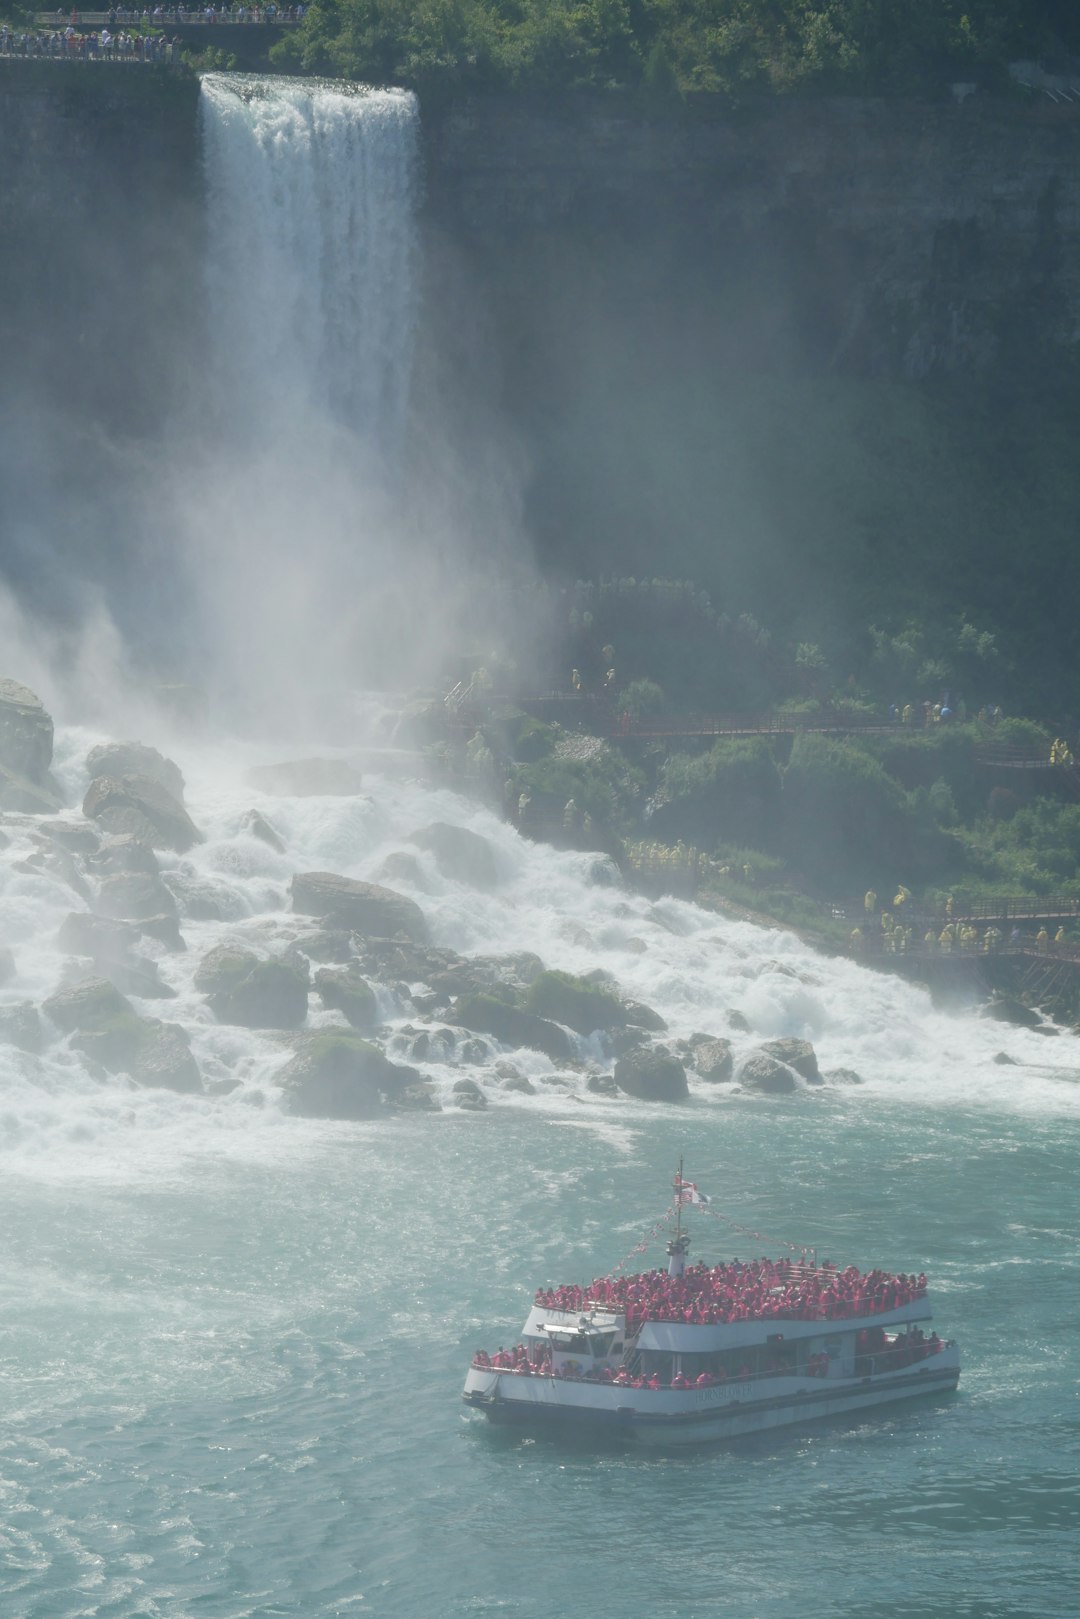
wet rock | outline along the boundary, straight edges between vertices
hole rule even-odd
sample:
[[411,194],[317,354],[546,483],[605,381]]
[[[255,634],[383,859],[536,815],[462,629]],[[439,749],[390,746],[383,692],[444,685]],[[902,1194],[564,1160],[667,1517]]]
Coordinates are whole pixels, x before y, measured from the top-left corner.
[[863,1078],[855,1071],[842,1067],[825,1072],[824,1079],[826,1083],[839,1086],[852,1086],[864,1084]]
[[182,773],[177,765],[154,748],[138,742],[113,742],[93,747],[86,758],[86,769],[92,780],[102,776],[117,778],[133,776],[146,778],[157,783],[178,803],[183,804],[185,784]]
[[433,854],[437,868],[445,876],[482,890],[489,890],[495,887],[498,880],[496,865],[491,846],[485,838],[467,829],[446,823],[436,822],[411,834],[409,841]]
[[458,1106],[467,1110],[481,1110],[487,1107],[487,1098],[482,1090],[474,1081],[467,1079],[461,1079],[452,1086],[452,1093]]
[[745,1089],[771,1095],[790,1094],[797,1089],[797,1080],[794,1070],[762,1052],[748,1057],[739,1070],[738,1079]]
[[418,859],[413,855],[403,851],[394,851],[385,858],[375,875],[377,882],[404,882],[423,891],[427,885]]
[[1040,1014],[1013,997],[997,996],[981,1008],[980,1017],[1003,1022],[1019,1027],[1034,1028],[1038,1027],[1042,1021]]
[[536,1088],[527,1077],[518,1072],[514,1072],[501,1080],[501,1088],[506,1092],[514,1094],[536,1095]]
[[92,781],[83,801],[83,813],[110,833],[132,835],[154,848],[166,848],[182,853],[202,841],[202,835],[180,802],[156,781],[146,776],[130,775],[119,778],[101,775]]
[[227,994],[248,976],[259,961],[259,956],[243,946],[226,942],[214,947],[202,957],[194,973],[193,984],[198,992],[209,995]]
[[373,1027],[379,1019],[375,993],[356,966],[344,968],[324,968],[315,973],[314,986],[326,1008],[343,1012],[350,1026],[360,1029]]
[[666,1032],[668,1027],[666,1020],[651,1007],[632,999],[624,998],[622,1002],[626,1023],[630,1026],[652,1032]]
[[42,1010],[47,1018],[64,1034],[102,1029],[107,1028],[118,1019],[135,1015],[130,1002],[105,978],[89,978],[60,989],[43,1003]]
[[259,811],[252,809],[244,815],[241,825],[243,830],[259,840],[278,853],[282,854],[286,853],[286,845],[267,819]]
[[353,947],[351,934],[343,930],[325,930],[315,929],[302,935],[297,941],[298,946],[311,960],[327,964],[347,962],[353,955]]
[[102,839],[96,853],[90,857],[89,864],[94,870],[106,874],[140,874],[148,876],[157,876],[160,870],[159,861],[150,845],[131,834],[120,834]]
[[203,1091],[201,1072],[189,1048],[189,1038],[181,1026],[171,1023],[158,1023],[146,1028],[128,1072],[142,1086],[168,1089],[180,1093],[197,1094]]
[[443,1111],[434,1094],[433,1086],[426,1082],[420,1082],[407,1085],[397,1094],[387,1099],[388,1104],[394,1111],[407,1112],[438,1112]]
[[643,955],[649,950],[646,941],[637,936],[632,936],[625,941],[623,948],[627,953],[638,955]]
[[37,1008],[30,1002],[21,1002],[0,1008],[0,1043],[11,1045],[31,1054],[39,1054],[42,1044],[42,1034],[40,1018]]
[[210,1005],[219,1022],[257,1029],[295,1029],[302,1026],[307,1017],[309,985],[306,967],[302,970],[292,961],[256,961],[249,972],[229,987],[210,996]]
[[640,1099],[675,1102],[686,1100],[689,1094],[684,1067],[675,1057],[664,1051],[642,1047],[624,1054],[615,1063],[614,1082],[621,1091]]
[[159,877],[139,872],[116,873],[103,879],[99,885],[95,905],[98,914],[104,917],[132,921],[142,921],[148,918],[165,916],[177,920],[179,916],[173,895]]
[[736,1009],[730,1009],[727,1014],[727,1020],[730,1027],[737,1032],[752,1032],[752,1026],[746,1016]]
[[620,1057],[632,1051],[648,1047],[644,1030],[630,1027],[609,1034],[609,1048],[616,1057]]
[[101,840],[97,829],[88,825],[83,821],[53,821],[41,825],[36,834],[70,853],[91,857],[98,851]]
[[819,1084],[823,1082],[818,1065],[816,1054],[811,1044],[804,1040],[786,1037],[764,1042],[760,1048],[761,1052],[795,1070],[808,1084]]
[[614,1097],[619,1094],[619,1088],[613,1076],[606,1074],[591,1074],[587,1079],[585,1088],[588,1092],[604,1096]]
[[525,999],[526,1008],[537,1015],[573,1029],[579,1034],[587,1035],[597,1030],[611,1030],[623,1027],[630,1021],[625,1005],[612,994],[568,973],[544,970],[528,989]]
[[490,1034],[505,1046],[543,1051],[554,1062],[567,1061],[573,1054],[569,1039],[561,1028],[533,1013],[509,1005],[491,995],[478,994],[460,997],[453,1007],[453,1018],[458,1025],[473,1032]]
[[471,1038],[463,1041],[455,1053],[457,1061],[472,1066],[478,1066],[486,1062],[491,1054],[489,1045],[484,1041],[478,1038]]
[[33,781],[0,764],[0,809],[32,815],[51,815],[63,808],[63,799],[56,784],[47,776],[41,781]]
[[247,773],[247,781],[253,787],[272,796],[298,797],[317,796],[354,796],[362,790],[361,772],[345,761],[338,759],[312,758],[252,768]]
[[295,912],[333,921],[362,935],[391,939],[399,935],[421,944],[427,942],[427,926],[420,908],[412,901],[391,890],[324,872],[296,874],[291,881],[292,908]]
[[722,1038],[715,1038],[699,1044],[694,1049],[693,1061],[698,1074],[702,1079],[712,1083],[727,1083],[732,1079],[734,1070],[734,1060],[730,1041]]
[[32,783],[43,782],[51,764],[53,749],[53,723],[40,698],[28,688],[11,679],[3,678],[0,682],[0,764],[7,771]]
[[395,1065],[375,1046],[348,1030],[321,1031],[307,1037],[279,1075],[287,1111],[302,1116],[341,1119],[363,1119],[377,1116],[388,1102],[402,1102],[407,1092],[423,1083],[414,1069]]

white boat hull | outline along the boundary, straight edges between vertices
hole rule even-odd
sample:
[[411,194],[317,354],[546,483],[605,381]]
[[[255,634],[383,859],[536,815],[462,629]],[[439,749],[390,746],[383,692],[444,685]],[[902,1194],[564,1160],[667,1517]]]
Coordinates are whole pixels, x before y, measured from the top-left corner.
[[960,1369],[957,1349],[953,1345],[917,1365],[866,1379],[781,1378],[687,1390],[644,1390],[471,1368],[463,1396],[466,1402],[496,1422],[544,1428],[605,1433],[643,1444],[665,1447],[718,1442],[855,1413],[904,1400],[951,1392],[957,1387]]

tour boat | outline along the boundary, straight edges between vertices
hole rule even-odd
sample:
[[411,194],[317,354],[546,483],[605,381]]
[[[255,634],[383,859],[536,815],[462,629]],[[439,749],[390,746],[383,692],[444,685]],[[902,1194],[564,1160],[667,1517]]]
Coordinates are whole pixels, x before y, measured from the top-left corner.
[[749,1435],[956,1389],[960,1372],[958,1346],[925,1330],[932,1317],[924,1277],[839,1267],[796,1248],[791,1258],[690,1265],[683,1208],[708,1208],[709,1200],[683,1179],[680,1165],[673,1204],[658,1227],[673,1225],[666,1270],[602,1277],[587,1286],[539,1289],[516,1348],[475,1353],[462,1394],[466,1403],[498,1423],[602,1431],[652,1445],[703,1443]]

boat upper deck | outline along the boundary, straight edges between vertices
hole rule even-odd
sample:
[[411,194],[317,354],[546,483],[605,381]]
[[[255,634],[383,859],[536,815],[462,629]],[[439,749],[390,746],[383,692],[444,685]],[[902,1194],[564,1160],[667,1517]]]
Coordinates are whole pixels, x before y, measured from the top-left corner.
[[702,1263],[687,1266],[679,1276],[660,1271],[596,1278],[586,1287],[570,1285],[538,1290],[535,1299],[536,1311],[571,1315],[610,1312],[624,1317],[629,1332],[636,1332],[647,1323],[666,1323],[678,1326],[716,1326],[740,1323],[829,1322],[854,1321],[903,1312],[926,1298],[926,1277],[876,1270],[864,1273],[851,1266],[841,1269],[827,1262],[820,1265],[762,1258],[744,1262],[737,1260],[712,1266]]

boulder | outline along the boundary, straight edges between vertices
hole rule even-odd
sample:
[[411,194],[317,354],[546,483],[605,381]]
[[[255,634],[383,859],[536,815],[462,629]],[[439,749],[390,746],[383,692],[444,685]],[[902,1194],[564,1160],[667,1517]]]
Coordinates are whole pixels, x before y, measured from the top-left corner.
[[404,851],[394,851],[385,858],[375,875],[378,882],[404,882],[421,890],[425,888],[424,874],[417,858],[413,855]]
[[60,949],[72,955],[88,957],[101,975],[109,979],[122,993],[143,998],[170,998],[176,993],[160,981],[157,963],[132,952],[132,946],[139,936],[138,929],[126,923],[84,912],[69,914],[58,931],[57,944]]
[[641,1099],[674,1102],[686,1100],[689,1095],[685,1071],[681,1062],[666,1052],[643,1047],[628,1052],[617,1060],[614,1071],[614,1083],[622,1092]]
[[137,922],[156,917],[170,917],[177,921],[178,914],[174,896],[158,876],[139,872],[121,872],[106,877],[101,881],[96,898],[96,911],[103,917]]
[[998,996],[983,1006],[980,1013],[982,1017],[1022,1027],[1035,1028],[1041,1024],[1042,1018],[1038,1012],[1014,998],[1006,996]]
[[310,960],[325,963],[336,963],[347,962],[353,955],[353,948],[351,936],[346,930],[336,930],[313,929],[297,938],[296,945]]
[[42,1034],[39,1014],[32,1002],[20,1002],[0,1008],[0,1043],[12,1045],[26,1052],[35,1054],[41,1052]]
[[730,1009],[727,1014],[727,1020],[730,1027],[737,1032],[752,1032],[752,1027],[749,1021],[743,1013],[736,1009]]
[[52,821],[42,824],[36,831],[34,836],[59,846],[68,853],[93,857],[98,850],[101,842],[97,829],[87,825],[85,821]]
[[411,1089],[423,1083],[414,1069],[395,1065],[376,1047],[350,1031],[326,1030],[307,1037],[280,1074],[286,1111],[303,1116],[339,1119],[362,1119],[377,1116],[387,1101],[402,1101]]
[[586,1090],[593,1094],[614,1097],[618,1095],[618,1087],[612,1075],[605,1074],[591,1074],[586,1081]]
[[130,833],[110,836],[101,840],[100,845],[88,862],[94,870],[107,874],[140,874],[150,876],[157,876],[161,867],[151,846]]
[[182,773],[177,765],[154,748],[138,742],[113,742],[92,747],[86,759],[86,768],[91,780],[102,776],[117,778],[132,776],[147,778],[157,783],[176,801],[183,805],[185,784]]
[[818,1084],[823,1083],[815,1051],[810,1043],[800,1039],[785,1037],[764,1042],[760,1047],[760,1051],[791,1068],[809,1084]]
[[134,1079],[143,1086],[169,1089],[179,1093],[199,1094],[203,1089],[201,1073],[190,1051],[188,1036],[180,1026],[172,1023],[151,1022],[146,1026],[129,1071]]
[[214,947],[202,957],[194,973],[193,982],[195,989],[206,995],[227,994],[249,975],[260,960],[255,953],[240,945],[223,943]]
[[759,1053],[749,1056],[739,1070],[738,1079],[745,1089],[771,1095],[788,1094],[798,1089],[795,1072],[784,1064],[765,1054]]
[[536,1088],[527,1077],[519,1073],[511,1073],[501,1080],[501,1088],[506,1092],[515,1094],[536,1095]]
[[118,1019],[135,1015],[130,1003],[106,978],[90,978],[60,989],[43,1003],[42,1010],[48,1019],[64,1034],[106,1029]]
[[525,999],[527,1009],[539,1016],[574,1029],[578,1034],[587,1035],[597,1030],[610,1030],[624,1027],[629,1021],[626,1008],[620,1000],[603,988],[592,985],[570,974],[556,971],[542,971],[529,987]]
[[34,781],[0,764],[0,810],[37,815],[51,815],[63,808],[63,800],[58,788],[47,774],[41,781]]
[[202,836],[181,803],[154,779],[145,776],[131,775],[118,778],[102,775],[91,782],[83,802],[83,813],[108,832],[116,834],[131,834],[155,848],[166,848],[182,853],[202,841]]
[[561,1028],[533,1013],[510,1005],[490,995],[474,994],[460,997],[454,1005],[453,1019],[459,1026],[472,1032],[489,1034],[509,1047],[539,1050],[555,1062],[568,1061],[573,1054],[569,1039]]
[[4,678],[0,680],[0,764],[8,771],[33,783],[44,780],[51,764],[53,748],[53,722],[39,698],[30,690],[12,679]]
[[712,1083],[726,1083],[732,1079],[734,1070],[734,1062],[730,1040],[715,1038],[696,1045],[694,1049],[693,1060],[696,1071],[702,1079]]
[[375,992],[354,965],[343,968],[324,968],[315,973],[314,986],[324,1005],[329,1009],[341,1011],[353,1028],[370,1028],[379,1020]]
[[487,890],[494,888],[498,880],[495,859],[490,845],[484,837],[467,829],[438,821],[410,835],[409,841],[432,853],[439,871],[444,875],[478,889]]
[[295,962],[276,961],[257,961],[250,971],[229,987],[210,996],[210,1005],[219,1022],[257,1029],[295,1029],[302,1026],[307,1017],[309,985],[306,965],[302,970]]
[[633,999],[623,998],[622,1003],[626,1023],[632,1027],[652,1032],[666,1033],[668,1026],[666,1020],[652,1008]]
[[835,1085],[850,1086],[860,1085],[864,1082],[862,1078],[856,1071],[841,1067],[836,1069],[827,1071],[824,1077],[826,1083]]
[[412,901],[389,889],[324,872],[311,872],[294,875],[290,887],[293,912],[315,916],[322,920],[330,920],[364,935],[392,939],[400,935],[419,944],[427,941],[427,926],[420,908]]
[[1002,1066],[1006,1065],[1011,1066],[1019,1066],[1014,1058],[1003,1051],[999,1051],[995,1055],[992,1060],[994,1064]]
[[247,772],[247,781],[253,787],[272,796],[298,797],[313,796],[355,796],[362,788],[362,775],[355,767],[340,759],[313,758],[253,768]]
[[467,1110],[483,1110],[487,1105],[487,1099],[484,1093],[476,1083],[469,1079],[460,1079],[452,1086],[452,1093],[458,1106]]
[[241,825],[243,830],[280,854],[286,853],[286,845],[267,819],[259,811],[252,809],[244,815]]

